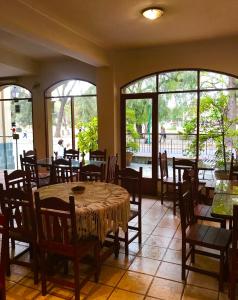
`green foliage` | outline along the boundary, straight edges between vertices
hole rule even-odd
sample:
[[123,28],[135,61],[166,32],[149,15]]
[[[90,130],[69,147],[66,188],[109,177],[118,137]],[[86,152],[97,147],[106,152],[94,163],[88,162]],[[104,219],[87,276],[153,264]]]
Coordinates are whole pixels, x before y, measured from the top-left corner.
[[[200,125],[199,132],[200,130],[199,147],[200,151],[204,150],[206,142],[210,140],[214,142],[216,149],[215,155],[217,162],[217,167],[224,167],[225,171],[227,168],[227,159],[230,159],[231,153],[227,149],[227,141],[235,142],[238,132],[235,126],[238,120],[238,118],[233,118],[229,115],[229,111],[234,108],[230,107],[230,96],[223,94],[221,91],[218,95],[211,97],[210,95],[206,95],[200,99]],[[187,137],[192,134],[196,133],[196,129],[197,123],[196,117],[184,122],[183,133],[185,137]],[[188,152],[194,155],[196,150],[196,140],[190,144]]]
[[77,136],[78,138],[78,146],[81,152],[88,153],[90,149],[93,150],[99,149],[98,148],[98,122],[97,117],[93,117],[90,121],[86,122],[80,121],[77,125],[78,130],[79,128],[79,132]]
[[127,139],[126,146],[128,150],[134,152],[138,151],[139,147],[137,140],[140,136],[137,131],[136,128],[136,115],[135,111],[131,108],[128,108],[127,106],[126,113],[126,127]]

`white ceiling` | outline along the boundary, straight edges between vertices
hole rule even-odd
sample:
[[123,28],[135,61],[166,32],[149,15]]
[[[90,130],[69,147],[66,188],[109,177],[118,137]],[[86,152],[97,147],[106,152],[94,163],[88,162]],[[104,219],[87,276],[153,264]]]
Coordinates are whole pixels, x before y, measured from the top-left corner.
[[[102,0],[98,1],[92,0],[71,0],[67,1],[51,0],[23,0],[20,2],[31,7],[37,12],[66,27],[92,42],[106,48],[111,48],[118,49],[123,48],[142,47],[150,45],[188,41],[200,39],[205,39],[230,35],[238,34],[238,24],[237,20],[238,4],[238,0],[162,0],[158,1],[148,0],[121,0],[117,1],[109,0]],[[142,17],[140,11],[148,6],[160,6],[165,9],[165,14],[159,19],[153,22]]]
[[[86,62],[96,66],[107,64],[108,50],[116,50],[146,47],[171,43],[179,43],[233,36],[238,36],[238,24],[237,20],[238,0],[159,0],[85,0],[70,0],[66,1],[54,0],[13,0],[1,3],[0,18],[0,54],[2,49],[8,49],[13,53],[35,60],[40,60],[61,55],[66,55]],[[158,6],[163,8],[165,12],[161,18],[153,22],[145,19],[140,14],[141,10],[149,6]]]

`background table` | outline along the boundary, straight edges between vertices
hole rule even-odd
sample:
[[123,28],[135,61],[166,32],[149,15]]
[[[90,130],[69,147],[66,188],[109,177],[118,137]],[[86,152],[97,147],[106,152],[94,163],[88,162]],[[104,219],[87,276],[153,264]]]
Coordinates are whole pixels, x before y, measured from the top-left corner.
[[[63,183],[41,187],[37,190],[40,194],[40,198],[53,197],[58,197],[68,202],[70,194],[75,197],[76,217],[78,233],[79,237],[90,235],[97,235],[102,242],[110,230],[116,231],[120,226],[125,231],[128,223],[130,212],[130,197],[128,192],[123,188],[117,185],[101,182],[72,182],[68,183]],[[76,186],[81,186],[85,187],[84,192],[80,194],[72,192],[72,188]]]

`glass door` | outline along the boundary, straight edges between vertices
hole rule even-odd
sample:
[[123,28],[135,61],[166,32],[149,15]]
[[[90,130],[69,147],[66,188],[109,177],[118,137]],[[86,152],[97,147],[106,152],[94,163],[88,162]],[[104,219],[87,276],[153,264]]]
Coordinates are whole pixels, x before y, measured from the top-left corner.
[[19,155],[23,153],[23,150],[29,150],[34,148],[33,143],[32,113],[32,103],[31,99],[18,100],[14,99],[15,100],[2,100],[0,103],[1,110],[0,115],[1,116],[0,120],[0,169],[19,169],[20,167]]
[[143,181],[144,193],[154,194],[156,190],[157,161],[156,156],[152,154],[157,150],[157,126],[155,125],[157,122],[157,115],[153,113],[154,110],[157,105],[156,97],[149,95],[126,95],[123,100],[122,111],[122,139],[121,137],[122,145],[121,144],[122,152],[122,166],[132,168],[139,171],[139,167],[143,167]]

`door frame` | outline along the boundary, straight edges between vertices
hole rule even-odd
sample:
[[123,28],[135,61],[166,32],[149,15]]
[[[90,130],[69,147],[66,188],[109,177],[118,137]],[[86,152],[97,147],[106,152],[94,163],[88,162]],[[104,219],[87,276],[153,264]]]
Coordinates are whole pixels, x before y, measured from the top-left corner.
[[121,115],[120,133],[121,137],[121,166],[122,168],[126,167],[126,100],[147,99],[152,99],[152,178],[143,178],[142,193],[150,195],[157,195],[158,167],[158,93],[138,93],[136,94],[125,94],[121,95],[120,115]]

